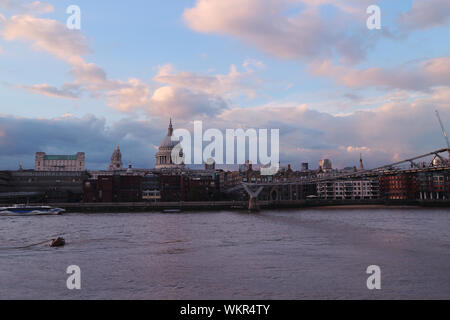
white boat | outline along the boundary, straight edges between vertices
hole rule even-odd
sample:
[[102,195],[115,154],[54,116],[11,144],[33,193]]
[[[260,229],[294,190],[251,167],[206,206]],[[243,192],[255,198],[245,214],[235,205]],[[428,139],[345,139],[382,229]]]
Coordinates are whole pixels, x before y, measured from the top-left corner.
[[182,213],[182,210],[180,209],[165,209],[161,212],[168,214],[171,214]]
[[0,207],[0,216],[25,216],[48,215],[59,215],[66,211],[64,209],[58,208],[54,208],[50,206],[40,206],[18,205],[7,207]]

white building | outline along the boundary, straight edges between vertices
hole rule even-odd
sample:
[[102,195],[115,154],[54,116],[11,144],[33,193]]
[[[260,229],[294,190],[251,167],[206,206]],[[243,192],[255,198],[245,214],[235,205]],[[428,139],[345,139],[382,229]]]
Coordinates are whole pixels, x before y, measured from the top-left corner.
[[59,171],[74,172],[85,171],[85,153],[80,152],[75,155],[48,155],[43,152],[37,152],[35,159],[35,171]]
[[349,199],[353,200],[366,199],[375,199],[379,198],[379,184],[377,179],[367,179],[365,180],[346,180],[326,181],[317,183],[317,194],[320,199],[331,200],[344,200]]

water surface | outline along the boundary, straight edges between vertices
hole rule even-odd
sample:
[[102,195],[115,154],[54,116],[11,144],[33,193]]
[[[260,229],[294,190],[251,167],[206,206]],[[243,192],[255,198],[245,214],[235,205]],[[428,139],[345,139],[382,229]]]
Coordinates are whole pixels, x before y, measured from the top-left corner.
[[[68,214],[57,217],[0,217],[0,299],[361,299],[450,299],[450,211],[446,209],[422,209],[326,209],[266,211],[256,214],[241,212],[210,212],[175,214],[144,213],[122,214]],[[82,269],[82,291],[73,291],[66,289],[66,267],[77,264]],[[382,291],[369,291],[366,286],[368,265],[379,265],[382,271]],[[63,248],[54,249],[42,244],[27,248],[22,248],[42,241],[63,233],[68,245]]]

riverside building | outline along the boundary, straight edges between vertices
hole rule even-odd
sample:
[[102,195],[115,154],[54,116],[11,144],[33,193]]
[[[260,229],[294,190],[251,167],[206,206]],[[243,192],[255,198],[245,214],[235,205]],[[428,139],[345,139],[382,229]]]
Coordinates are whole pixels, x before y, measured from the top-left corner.
[[320,199],[329,200],[348,200],[379,199],[379,186],[378,179],[368,179],[366,180],[348,180],[326,181],[317,183],[317,194]]
[[85,171],[85,152],[80,152],[75,155],[48,155],[43,152],[37,152],[35,159],[35,171],[60,172],[80,172]]

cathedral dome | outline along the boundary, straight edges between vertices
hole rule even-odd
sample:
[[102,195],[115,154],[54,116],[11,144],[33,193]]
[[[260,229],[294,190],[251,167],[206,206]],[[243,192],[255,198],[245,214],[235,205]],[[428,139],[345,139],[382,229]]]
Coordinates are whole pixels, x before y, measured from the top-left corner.
[[166,169],[179,168],[184,166],[179,164],[179,158],[183,158],[183,152],[181,149],[179,152],[179,156],[176,160],[172,158],[172,153],[174,149],[179,145],[179,140],[172,141],[173,135],[173,129],[172,120],[170,120],[167,136],[163,140],[160,145],[159,150],[156,155],[156,169]]
[[160,146],[160,148],[169,148],[173,149],[177,144],[178,146],[179,141],[172,141],[172,136],[166,136],[162,142]]

